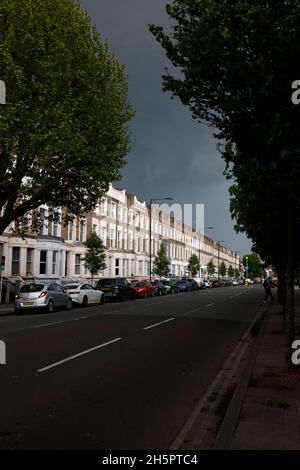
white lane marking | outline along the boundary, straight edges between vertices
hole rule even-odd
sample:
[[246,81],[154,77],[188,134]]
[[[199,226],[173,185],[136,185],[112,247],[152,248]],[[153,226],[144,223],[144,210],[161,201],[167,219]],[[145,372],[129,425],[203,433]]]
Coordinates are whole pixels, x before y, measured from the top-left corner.
[[142,328],[145,330],[148,330],[155,327],[171,321],[175,320],[175,318],[172,318],[167,320],[154,324],[150,325],[150,326]]
[[197,308],[191,310],[184,313],[184,315],[188,315],[195,312],[200,310],[201,307],[197,307]]
[[121,338],[116,338],[114,339],[97,346],[81,352],[72,356],[66,358],[62,360],[45,367],[38,370],[36,371],[39,372],[43,372],[50,369],[72,360],[78,357],[82,356],[98,349],[102,348],[119,341],[123,339]]
[[206,305],[206,307],[211,307],[215,305],[215,303],[211,303],[211,304]]

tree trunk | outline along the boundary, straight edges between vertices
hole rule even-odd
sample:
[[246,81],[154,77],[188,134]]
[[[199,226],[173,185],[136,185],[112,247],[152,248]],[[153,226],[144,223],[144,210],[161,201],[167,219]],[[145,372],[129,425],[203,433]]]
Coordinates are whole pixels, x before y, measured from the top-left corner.
[[294,202],[292,194],[292,186],[290,183],[289,187],[288,208],[288,224],[287,259],[287,268],[286,277],[287,281],[286,283],[287,287],[286,292],[286,304],[287,326],[287,361],[289,366],[292,366],[291,357],[293,352],[292,348],[292,344],[295,339],[295,322],[294,315],[295,311],[294,298],[294,270],[295,248],[294,232],[295,224],[295,219]]

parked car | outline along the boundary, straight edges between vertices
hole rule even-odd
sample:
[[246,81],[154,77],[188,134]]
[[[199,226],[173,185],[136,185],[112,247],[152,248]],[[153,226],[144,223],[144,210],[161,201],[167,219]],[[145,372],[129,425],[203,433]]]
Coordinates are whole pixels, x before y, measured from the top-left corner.
[[100,290],[95,289],[94,287],[89,284],[85,283],[79,284],[69,284],[64,287],[69,294],[72,300],[73,304],[81,305],[86,306],[90,304],[104,304],[105,298],[104,293]]
[[136,297],[136,292],[127,280],[126,278],[104,278],[99,280],[97,284],[96,289],[103,292],[105,299],[108,299],[112,301],[117,300],[122,301],[128,299],[134,300]]
[[206,289],[207,285],[206,287],[206,283],[204,279],[203,279],[199,281],[198,284],[199,288],[202,289]]
[[141,298],[154,297],[155,293],[155,286],[151,285],[150,281],[144,280],[136,280],[131,282],[131,286],[132,286],[136,293],[137,297]]
[[162,280],[164,281],[161,281],[164,286],[166,290],[166,294],[180,293],[180,291],[178,287],[177,287],[175,282],[170,281],[166,280]]
[[223,282],[225,282],[225,286],[232,286],[233,284],[231,280],[229,279],[228,279]]
[[206,280],[204,281],[206,285],[206,288],[212,288],[212,281],[210,280]]
[[15,297],[15,312],[19,313],[30,310],[45,310],[51,313],[57,308],[64,308],[68,310],[72,309],[72,300],[70,296],[61,285],[55,282],[40,282],[38,283],[32,283],[23,285],[20,289],[18,294]]
[[195,290],[195,289],[191,282],[187,280],[183,280],[176,282],[175,286],[179,291],[180,292],[189,292]]
[[154,286],[154,294],[159,296],[168,294],[167,293],[167,290],[163,283],[162,282],[158,280],[155,280],[151,282],[152,286]]
[[197,290],[201,288],[197,281],[196,281],[192,278],[182,278],[182,280],[185,280],[190,283],[191,287],[191,290]]
[[221,283],[220,281],[222,280],[214,279],[212,281],[212,286],[213,288],[220,287],[221,287]]

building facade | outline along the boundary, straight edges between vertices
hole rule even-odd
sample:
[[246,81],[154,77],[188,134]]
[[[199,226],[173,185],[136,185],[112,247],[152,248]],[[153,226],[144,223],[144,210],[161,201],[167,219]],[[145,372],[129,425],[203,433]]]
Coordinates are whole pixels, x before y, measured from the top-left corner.
[[[109,190],[96,207],[84,220],[74,220],[64,227],[57,221],[47,222],[48,208],[45,206],[41,207],[42,221],[39,233],[32,233],[23,238],[15,234],[13,223],[0,238],[0,256],[5,256],[5,269],[2,275],[12,281],[24,282],[34,279],[54,279],[62,281],[67,280],[71,277],[90,278],[90,274],[85,267],[82,259],[86,251],[84,243],[92,230],[101,238],[106,248],[106,268],[98,277],[148,278],[150,269],[150,206],[125,190],[120,190],[111,186]],[[170,276],[181,277],[189,274],[187,268],[189,257],[194,253],[201,258],[202,277],[207,277],[207,264],[212,259],[216,267],[223,261],[227,268],[231,266],[242,270],[242,261],[238,255],[208,237],[203,235],[172,215],[152,206],[151,213],[151,237],[152,259],[153,262],[161,243],[165,244],[170,265]]]

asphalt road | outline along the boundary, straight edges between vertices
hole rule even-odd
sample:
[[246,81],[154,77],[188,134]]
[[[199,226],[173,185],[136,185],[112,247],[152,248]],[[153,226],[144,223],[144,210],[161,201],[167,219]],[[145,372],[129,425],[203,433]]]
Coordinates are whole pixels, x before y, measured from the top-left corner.
[[182,294],[83,308],[46,314],[42,313],[0,317],[0,339],[6,342],[8,364],[0,366],[0,449],[168,449],[239,339],[247,329],[262,302],[263,292],[262,286],[234,286]]

